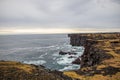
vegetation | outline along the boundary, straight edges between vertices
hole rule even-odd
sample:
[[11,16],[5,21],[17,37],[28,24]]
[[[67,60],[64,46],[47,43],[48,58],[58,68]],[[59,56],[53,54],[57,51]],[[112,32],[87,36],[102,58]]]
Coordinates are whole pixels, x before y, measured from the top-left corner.
[[37,66],[33,65],[23,64],[19,62],[9,61],[0,61],[0,80],[70,80],[72,79],[66,76],[62,74],[64,73],[57,71],[52,71],[48,69],[46,69],[42,66]]
[[[76,34],[72,35],[73,34],[68,35],[71,37],[71,44],[75,45],[80,44],[84,43],[85,49],[86,49],[82,56],[86,55],[85,56],[87,57],[81,57],[81,60],[83,64],[82,65],[81,69],[74,71],[65,71],[64,74],[68,76],[73,78],[77,78],[79,80],[120,80],[120,34],[118,33],[108,34],[110,33],[98,33],[96,34]],[[91,60],[97,61],[98,62],[92,65],[89,65]],[[83,36],[85,37],[83,40],[81,38],[81,36],[83,37]],[[77,38],[73,36],[77,35],[75,36],[77,36]],[[81,40],[81,41],[78,41],[76,40]],[[83,42],[81,43],[82,40],[83,41],[85,42]],[[92,56],[89,55],[93,54],[92,55]],[[96,58],[98,57],[99,59]]]

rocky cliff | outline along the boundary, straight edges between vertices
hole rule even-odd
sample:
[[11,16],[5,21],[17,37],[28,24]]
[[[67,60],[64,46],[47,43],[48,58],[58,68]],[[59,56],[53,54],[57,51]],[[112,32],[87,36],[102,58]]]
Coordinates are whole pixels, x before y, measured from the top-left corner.
[[[119,53],[119,49],[115,49],[115,47],[119,47],[120,45],[119,46],[120,42],[120,33],[87,33],[89,34],[85,33],[83,34],[71,34],[67,35],[70,37],[70,44],[73,46],[84,46],[85,48],[85,50],[83,54],[80,58],[81,58],[80,65],[81,63],[81,67],[90,66],[94,66],[92,65],[98,64],[102,61],[106,59],[114,58],[114,55],[106,53],[110,51],[104,49],[107,48],[108,48],[114,51],[114,52],[118,52],[118,53],[115,54],[119,54]],[[78,63],[74,61],[73,63]]]
[[[79,62],[81,67],[80,70],[78,70],[76,74],[73,74],[68,71],[69,72],[65,72],[66,75],[70,76],[70,74],[75,75],[79,75],[79,77],[84,76],[84,77],[87,76],[93,76],[91,77],[86,77],[90,79],[86,79],[88,80],[95,80],[93,79],[98,80],[120,80],[120,50],[120,33],[85,33],[81,34],[71,34],[67,35],[70,37],[70,44],[74,46],[84,46],[85,48],[83,55],[79,57],[79,58],[72,62],[75,64],[79,64]],[[97,79],[94,77],[98,77],[98,75],[102,77]],[[79,78],[82,79],[84,78]]]

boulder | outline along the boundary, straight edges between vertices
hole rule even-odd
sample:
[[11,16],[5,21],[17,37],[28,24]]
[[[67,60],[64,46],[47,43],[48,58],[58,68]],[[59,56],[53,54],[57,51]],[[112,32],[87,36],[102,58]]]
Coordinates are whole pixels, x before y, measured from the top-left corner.
[[72,52],[68,52],[60,51],[59,54],[62,55],[66,55],[67,54],[72,55],[76,55],[77,53]]
[[65,55],[69,53],[61,51],[60,51],[59,54],[61,55]]

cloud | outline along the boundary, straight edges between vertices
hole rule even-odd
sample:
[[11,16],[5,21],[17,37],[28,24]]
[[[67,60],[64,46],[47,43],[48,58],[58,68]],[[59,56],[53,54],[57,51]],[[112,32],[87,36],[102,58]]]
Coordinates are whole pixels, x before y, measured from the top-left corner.
[[41,28],[80,28],[102,28],[119,28],[120,22],[120,1],[118,0],[1,0],[0,3],[0,28],[6,27],[7,28],[15,28],[19,27],[23,28],[25,27],[30,28],[28,27]]

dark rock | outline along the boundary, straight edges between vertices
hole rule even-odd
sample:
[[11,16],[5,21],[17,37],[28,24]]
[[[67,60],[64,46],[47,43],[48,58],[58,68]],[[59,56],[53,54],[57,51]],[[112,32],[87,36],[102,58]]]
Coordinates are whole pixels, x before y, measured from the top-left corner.
[[[99,49],[101,48],[94,46],[97,44],[104,46],[106,45],[104,44],[107,40],[108,39],[116,39],[120,38],[120,33],[82,33],[80,34],[71,34],[67,35],[70,37],[70,44],[73,46],[84,46],[85,48],[83,55],[75,60],[76,61],[71,62],[74,64],[81,64],[81,68],[84,67],[88,67],[93,66],[97,64],[101,64],[99,63],[103,61],[103,60],[113,58],[113,55],[105,53],[107,52],[102,49]],[[118,40],[114,41],[116,40],[113,41],[110,43],[116,46],[117,44],[119,47],[118,43],[120,43],[120,41]],[[115,50],[117,54],[118,52],[119,54],[119,50]],[[81,61],[80,59],[81,57]]]
[[67,58],[77,58],[74,56],[70,56]]
[[61,51],[60,51],[59,54],[61,55],[65,55],[69,53]]
[[71,63],[73,64],[80,64],[81,62],[80,63],[80,58],[78,58]]
[[70,52],[66,52],[60,51],[59,54],[62,55],[66,55],[67,54],[72,55],[76,55],[78,53]]
[[68,52],[69,55],[76,55],[77,53],[72,52]]

